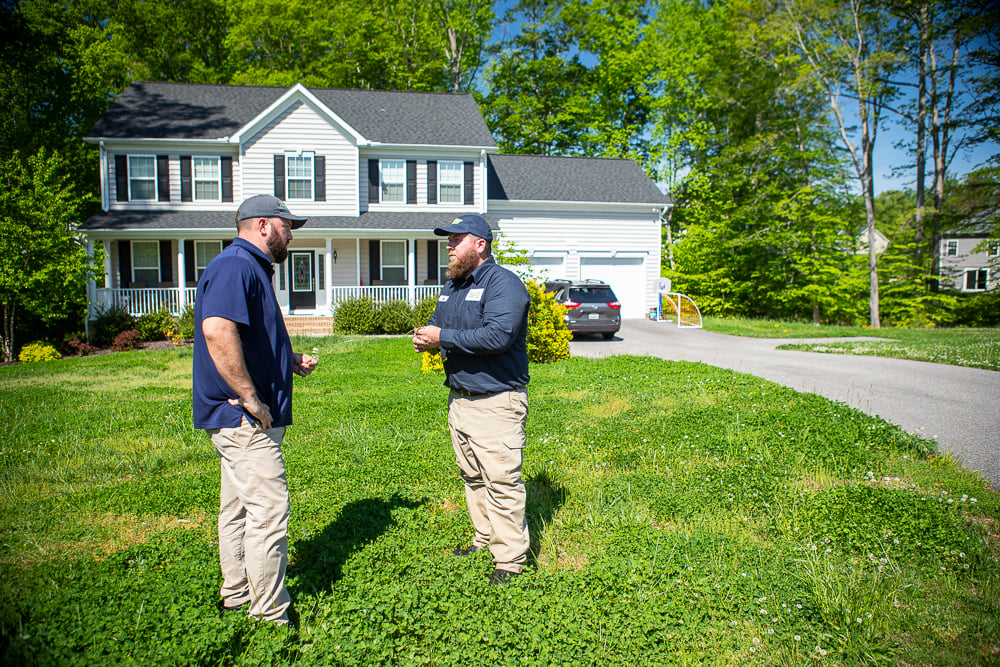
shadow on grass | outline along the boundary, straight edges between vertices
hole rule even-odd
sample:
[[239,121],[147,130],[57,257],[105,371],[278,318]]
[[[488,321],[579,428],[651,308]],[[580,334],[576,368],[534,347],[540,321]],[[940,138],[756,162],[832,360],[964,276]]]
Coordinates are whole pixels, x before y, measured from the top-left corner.
[[531,541],[528,557],[528,565],[535,566],[541,551],[542,540],[545,529],[551,521],[557,510],[563,506],[566,500],[567,492],[564,486],[552,479],[547,470],[543,470],[525,481],[527,497],[526,511]]
[[294,598],[296,592],[312,592],[324,590],[341,578],[343,567],[349,557],[364,545],[376,539],[395,523],[393,511],[401,508],[414,509],[426,502],[409,500],[394,494],[389,498],[365,498],[347,504],[341,511],[338,518],[313,537],[297,543],[295,557],[288,570],[289,577],[297,580],[294,585],[290,584],[289,588]]

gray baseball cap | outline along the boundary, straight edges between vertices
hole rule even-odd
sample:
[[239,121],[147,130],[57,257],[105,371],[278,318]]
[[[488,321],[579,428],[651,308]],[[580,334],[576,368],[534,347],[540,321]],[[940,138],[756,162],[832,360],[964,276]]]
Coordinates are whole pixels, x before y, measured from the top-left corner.
[[236,218],[237,222],[249,218],[265,217],[269,218],[276,217],[291,221],[291,229],[297,229],[305,224],[308,218],[294,215],[289,211],[286,204],[273,195],[259,194],[247,198],[239,207]]
[[466,214],[455,218],[448,226],[441,226],[434,229],[435,234],[441,236],[447,236],[453,234],[460,234],[469,233],[484,239],[489,242],[493,242],[493,234],[487,222],[482,216],[471,214]]

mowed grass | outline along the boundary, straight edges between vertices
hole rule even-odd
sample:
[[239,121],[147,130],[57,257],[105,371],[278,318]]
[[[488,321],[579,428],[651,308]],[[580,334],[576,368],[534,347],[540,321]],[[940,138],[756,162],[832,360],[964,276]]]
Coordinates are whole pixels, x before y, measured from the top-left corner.
[[770,338],[825,338],[856,337],[877,338],[882,340],[848,341],[814,341],[781,345],[780,349],[887,357],[947,364],[1000,371],[1000,328],[881,328],[837,326],[759,319],[704,317],[704,329],[730,335]]
[[407,338],[298,340],[298,348],[318,347],[321,367],[309,378],[296,378],[295,418],[284,447],[292,504],[289,577],[299,627],[287,631],[215,611],[220,574],[215,536],[219,463],[206,435],[190,427],[190,347],[0,368],[0,407],[5,431],[0,446],[0,664],[429,664],[433,665],[580,664],[990,664],[1000,660],[1000,573],[996,524],[1000,499],[981,479],[933,452],[933,444],[839,404],[707,365],[627,357],[533,365],[525,469],[533,560],[524,577],[501,589],[486,586],[492,567],[488,553],[459,561],[448,554],[472,535],[446,427],[446,393],[440,375],[422,375]]

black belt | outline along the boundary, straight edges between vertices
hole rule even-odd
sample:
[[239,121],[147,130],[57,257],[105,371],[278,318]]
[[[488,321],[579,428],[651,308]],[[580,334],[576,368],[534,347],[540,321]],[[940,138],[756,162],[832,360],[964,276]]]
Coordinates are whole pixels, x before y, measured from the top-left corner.
[[514,391],[523,390],[525,386],[521,385],[494,392],[482,392],[480,393],[472,392],[460,389],[451,388],[452,391],[466,398],[491,396],[509,391]]

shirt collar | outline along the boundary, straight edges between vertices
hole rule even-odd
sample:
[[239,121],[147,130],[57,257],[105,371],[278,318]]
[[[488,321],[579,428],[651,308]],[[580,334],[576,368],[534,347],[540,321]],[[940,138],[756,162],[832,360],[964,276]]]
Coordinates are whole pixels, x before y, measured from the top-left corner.
[[273,275],[274,269],[272,261],[258,247],[246,240],[236,236],[233,241],[232,245],[245,249],[254,256],[265,270],[269,272],[269,275]]

